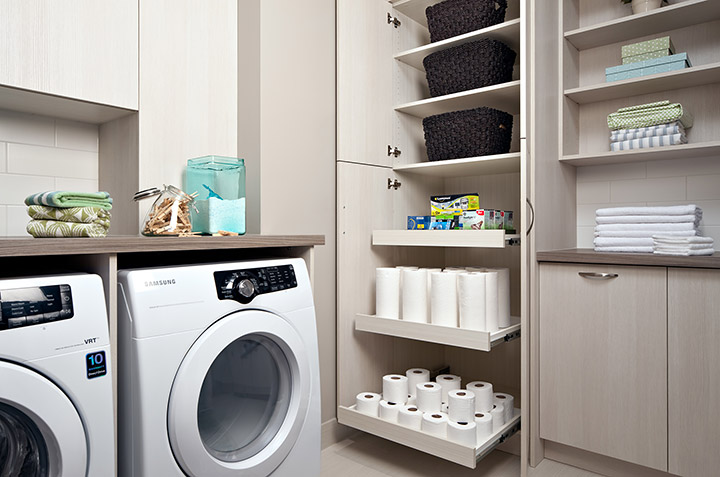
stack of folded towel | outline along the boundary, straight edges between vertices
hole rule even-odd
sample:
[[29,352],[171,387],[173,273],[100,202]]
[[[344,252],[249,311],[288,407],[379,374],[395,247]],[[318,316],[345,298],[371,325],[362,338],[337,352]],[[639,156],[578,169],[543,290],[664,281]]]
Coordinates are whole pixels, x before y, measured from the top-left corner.
[[31,220],[26,227],[27,232],[34,237],[105,237],[109,229],[111,215],[109,211],[112,207],[112,199],[107,192],[86,193],[82,192],[52,191],[29,196],[25,200]]
[[682,237],[662,235],[655,235],[653,238],[654,248],[653,253],[667,255],[692,256],[698,256],[711,255],[715,252],[713,247],[714,241],[711,237]]
[[605,208],[596,210],[596,221],[594,245],[594,251],[620,252],[653,253],[654,249],[654,236],[659,236],[675,238],[690,238],[698,236],[698,226],[702,216],[702,209],[694,205],[682,205],[680,206],[634,207]]
[[607,121],[611,130],[610,145],[612,151],[686,144],[687,140],[684,130],[691,128],[693,124],[693,118],[691,114],[684,110],[681,104],[667,101],[658,102],[622,108],[608,116]]

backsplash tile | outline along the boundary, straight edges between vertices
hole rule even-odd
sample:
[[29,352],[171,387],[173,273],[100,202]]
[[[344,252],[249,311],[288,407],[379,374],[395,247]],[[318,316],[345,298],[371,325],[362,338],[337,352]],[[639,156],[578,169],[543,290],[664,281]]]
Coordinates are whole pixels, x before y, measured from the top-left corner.
[[93,152],[20,144],[8,144],[8,173],[25,174],[82,179],[98,179],[98,154]]
[[0,141],[28,144],[54,146],[55,144],[55,120],[52,118],[30,114],[4,110],[0,110]]
[[698,158],[676,160],[671,160],[651,162],[647,162],[647,178],[670,177],[675,177],[695,175],[720,174],[720,158],[714,157]]
[[54,178],[24,175],[20,175],[0,174],[0,205],[13,205],[18,206],[23,204],[26,197],[33,193],[52,190],[54,186]]
[[30,218],[27,214],[27,208],[24,206],[7,206],[7,236],[29,236],[26,230],[27,223],[29,222]]
[[7,230],[7,207],[5,206],[0,206],[0,236],[4,236],[8,234],[6,232]]
[[63,120],[56,120],[56,146],[62,148],[98,152],[98,142],[99,130],[97,125]]
[[594,166],[586,166],[577,168],[577,182],[587,182],[608,181],[647,178],[646,163],[629,163],[627,164],[618,164]]
[[687,176],[688,199],[695,200],[720,199],[720,174],[715,175]]
[[577,204],[593,204],[609,202],[610,200],[610,182],[605,181],[601,182],[591,182],[577,183]]
[[68,178],[55,178],[55,190],[73,191],[84,192],[97,192],[99,189],[97,180],[76,179]]
[[630,180],[615,181],[611,182],[610,192],[611,202],[633,202],[667,200],[684,200],[686,197],[686,182],[684,177]]
[[593,242],[594,236],[594,227],[581,226],[577,228],[577,248],[593,248],[594,246]]
[[7,144],[3,142],[0,142],[0,173],[2,173],[6,172],[7,164],[6,154],[7,148]]

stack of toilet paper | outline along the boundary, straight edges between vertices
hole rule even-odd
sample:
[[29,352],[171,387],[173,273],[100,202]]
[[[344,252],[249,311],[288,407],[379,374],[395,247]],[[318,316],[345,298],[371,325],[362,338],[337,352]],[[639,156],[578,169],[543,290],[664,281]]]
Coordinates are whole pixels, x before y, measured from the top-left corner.
[[508,268],[437,268],[397,267],[395,268],[376,268],[376,315],[380,317],[447,326],[472,330],[494,332],[511,325],[510,310],[510,274]]
[[382,376],[382,393],[362,392],[356,396],[356,411],[413,429],[419,430],[473,448],[483,443],[492,435],[512,420],[514,413],[514,396],[503,393],[493,393],[493,384],[482,381],[471,381],[463,389],[461,377],[449,374],[438,375],[433,383],[430,379],[430,371],[422,368],[411,368],[406,371],[405,375],[393,374]]

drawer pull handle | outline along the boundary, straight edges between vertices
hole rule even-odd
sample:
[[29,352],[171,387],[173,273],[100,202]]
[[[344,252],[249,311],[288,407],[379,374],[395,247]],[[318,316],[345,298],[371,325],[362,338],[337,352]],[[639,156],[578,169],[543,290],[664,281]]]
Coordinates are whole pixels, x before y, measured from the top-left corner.
[[618,277],[620,275],[613,273],[607,273],[587,272],[578,272],[579,276],[590,279],[604,280],[608,280],[613,279]]

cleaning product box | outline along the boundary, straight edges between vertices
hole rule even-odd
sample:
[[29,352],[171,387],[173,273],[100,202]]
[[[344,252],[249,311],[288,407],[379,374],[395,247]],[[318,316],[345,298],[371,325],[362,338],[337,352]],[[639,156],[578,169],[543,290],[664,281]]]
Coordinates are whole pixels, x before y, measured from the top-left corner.
[[500,216],[499,212],[494,209],[477,209],[479,210],[468,211],[464,211],[460,220],[460,227],[464,230],[490,230],[502,228]]
[[429,230],[431,222],[431,216],[407,216],[407,230]]
[[479,209],[479,195],[476,193],[470,193],[466,194],[434,196],[430,197],[431,205],[431,215],[434,216],[447,213],[453,213],[457,215],[462,215],[462,211]]
[[[621,55],[623,59],[623,64],[627,64],[632,63],[633,58],[647,54],[657,54],[654,52],[669,52],[671,55],[675,53],[675,48],[669,36],[665,36],[641,42],[621,46]],[[639,58],[638,61],[657,58],[658,56],[647,58]]]
[[453,227],[453,218],[440,218],[443,217],[447,217],[447,215],[440,216],[431,216],[430,230],[451,230]]
[[628,79],[636,77],[672,71],[683,69],[691,66],[687,53],[680,53],[678,54],[659,58],[606,68],[606,81],[609,82]]
[[513,211],[503,211],[503,227],[506,232],[511,233],[515,233],[514,223],[513,218]]

